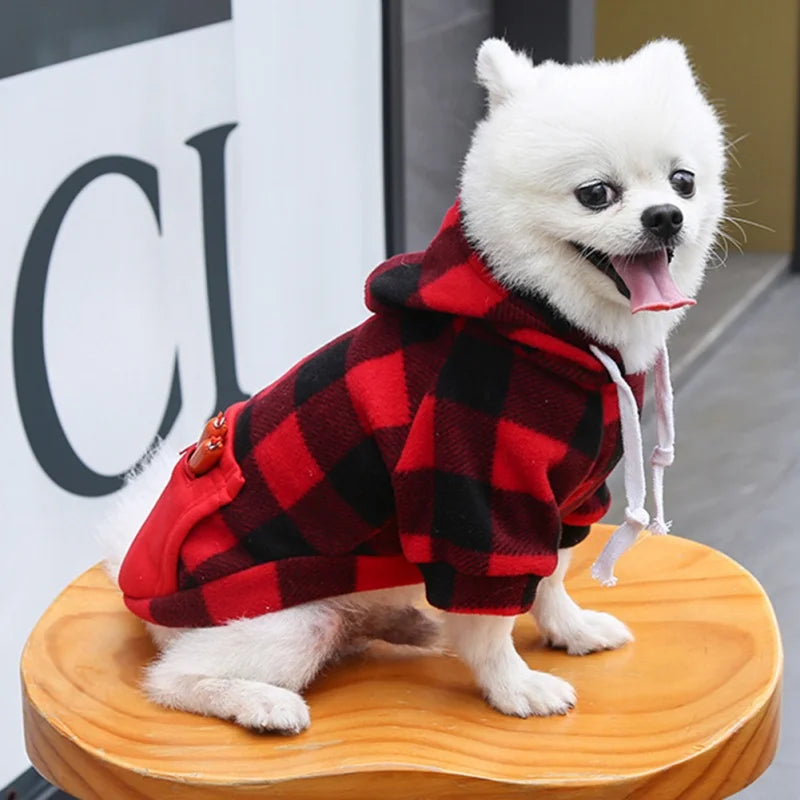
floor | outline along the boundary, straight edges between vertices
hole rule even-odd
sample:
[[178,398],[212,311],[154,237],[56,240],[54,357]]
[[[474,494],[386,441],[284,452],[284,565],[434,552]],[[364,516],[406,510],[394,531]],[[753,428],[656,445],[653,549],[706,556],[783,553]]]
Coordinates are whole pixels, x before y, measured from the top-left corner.
[[[800,794],[800,546],[792,525],[800,518],[800,276],[788,276],[783,268],[787,259],[764,254],[734,257],[721,274],[712,274],[683,330],[671,349],[676,380],[676,462],[666,475],[666,507],[676,532],[709,544],[736,559],[761,580],[776,610],[785,646],[783,725],[779,750],[773,765],[752,785],[736,796],[737,800],[795,800]],[[615,472],[610,483],[615,500],[606,520],[619,521],[624,503],[620,475]],[[653,417],[646,408],[644,430],[645,442],[653,442]]]

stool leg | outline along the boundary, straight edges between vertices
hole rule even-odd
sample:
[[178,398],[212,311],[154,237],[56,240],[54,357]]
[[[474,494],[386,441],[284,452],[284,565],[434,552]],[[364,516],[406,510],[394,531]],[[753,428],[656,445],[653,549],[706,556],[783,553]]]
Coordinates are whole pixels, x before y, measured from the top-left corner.
[[489,704],[505,714],[522,717],[564,714],[575,705],[575,691],[568,682],[549,674],[531,670],[515,649],[511,635],[515,617],[445,613],[444,632],[453,648],[470,667]]
[[564,585],[564,579],[571,557],[571,549],[560,549],[557,567],[553,574],[539,583],[532,611],[540,632],[552,647],[564,649],[571,655],[582,655],[601,650],[615,649],[634,639],[631,631],[619,620],[607,613],[581,609],[569,596]]

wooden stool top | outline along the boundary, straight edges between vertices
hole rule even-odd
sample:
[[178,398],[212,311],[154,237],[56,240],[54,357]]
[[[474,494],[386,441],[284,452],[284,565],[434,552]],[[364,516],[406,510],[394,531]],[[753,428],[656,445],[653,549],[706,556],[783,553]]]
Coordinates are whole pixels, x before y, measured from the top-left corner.
[[543,648],[530,615],[518,622],[515,637],[520,652],[534,668],[552,672],[573,683],[579,696],[576,709],[565,717],[519,719],[502,716],[484,704],[466,668],[454,658],[440,655],[397,657],[376,646],[368,654],[330,669],[306,694],[313,718],[310,730],[294,738],[255,734],[220,721],[163,709],[147,701],[137,688],[141,668],[155,653],[142,624],[125,610],[120,597],[98,566],[81,575],[56,599],[32,632],[22,658],[26,744],[32,763],[46,778],[83,800],[269,798],[302,800],[519,797],[576,800],[595,798],[710,800],[729,796],[756,778],[773,759],[778,737],[782,649],[774,615],[766,595],[752,576],[729,558],[703,545],[672,536],[644,538],[618,565],[619,586],[607,590],[591,580],[588,567],[612,530],[599,525],[576,552],[567,583],[576,603],[615,614],[632,628],[637,641],[617,651],[575,657]]

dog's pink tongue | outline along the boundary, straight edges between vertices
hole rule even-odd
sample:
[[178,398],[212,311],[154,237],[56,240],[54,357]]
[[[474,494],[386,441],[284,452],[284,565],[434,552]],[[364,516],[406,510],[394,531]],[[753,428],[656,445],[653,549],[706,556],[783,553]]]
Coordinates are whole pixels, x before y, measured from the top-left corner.
[[631,312],[635,313],[643,310],[658,311],[673,309],[688,305],[694,305],[696,301],[685,295],[676,285],[670,272],[666,249],[635,256],[611,256],[612,265],[630,291]]

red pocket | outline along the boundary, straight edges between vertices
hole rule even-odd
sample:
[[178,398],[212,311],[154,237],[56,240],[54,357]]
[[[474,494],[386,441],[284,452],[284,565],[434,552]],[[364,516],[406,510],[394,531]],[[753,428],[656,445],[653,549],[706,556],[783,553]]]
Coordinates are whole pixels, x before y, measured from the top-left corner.
[[197,446],[191,447],[184,453],[174,469],[168,483],[133,542],[122,564],[119,579],[120,588],[125,595],[133,599],[143,599],[168,595],[178,590],[178,558],[184,540],[197,523],[230,502],[237,495],[245,481],[233,452],[233,432],[236,417],[244,403],[240,403],[225,411],[229,431],[219,461],[206,473],[196,477],[187,466]]

